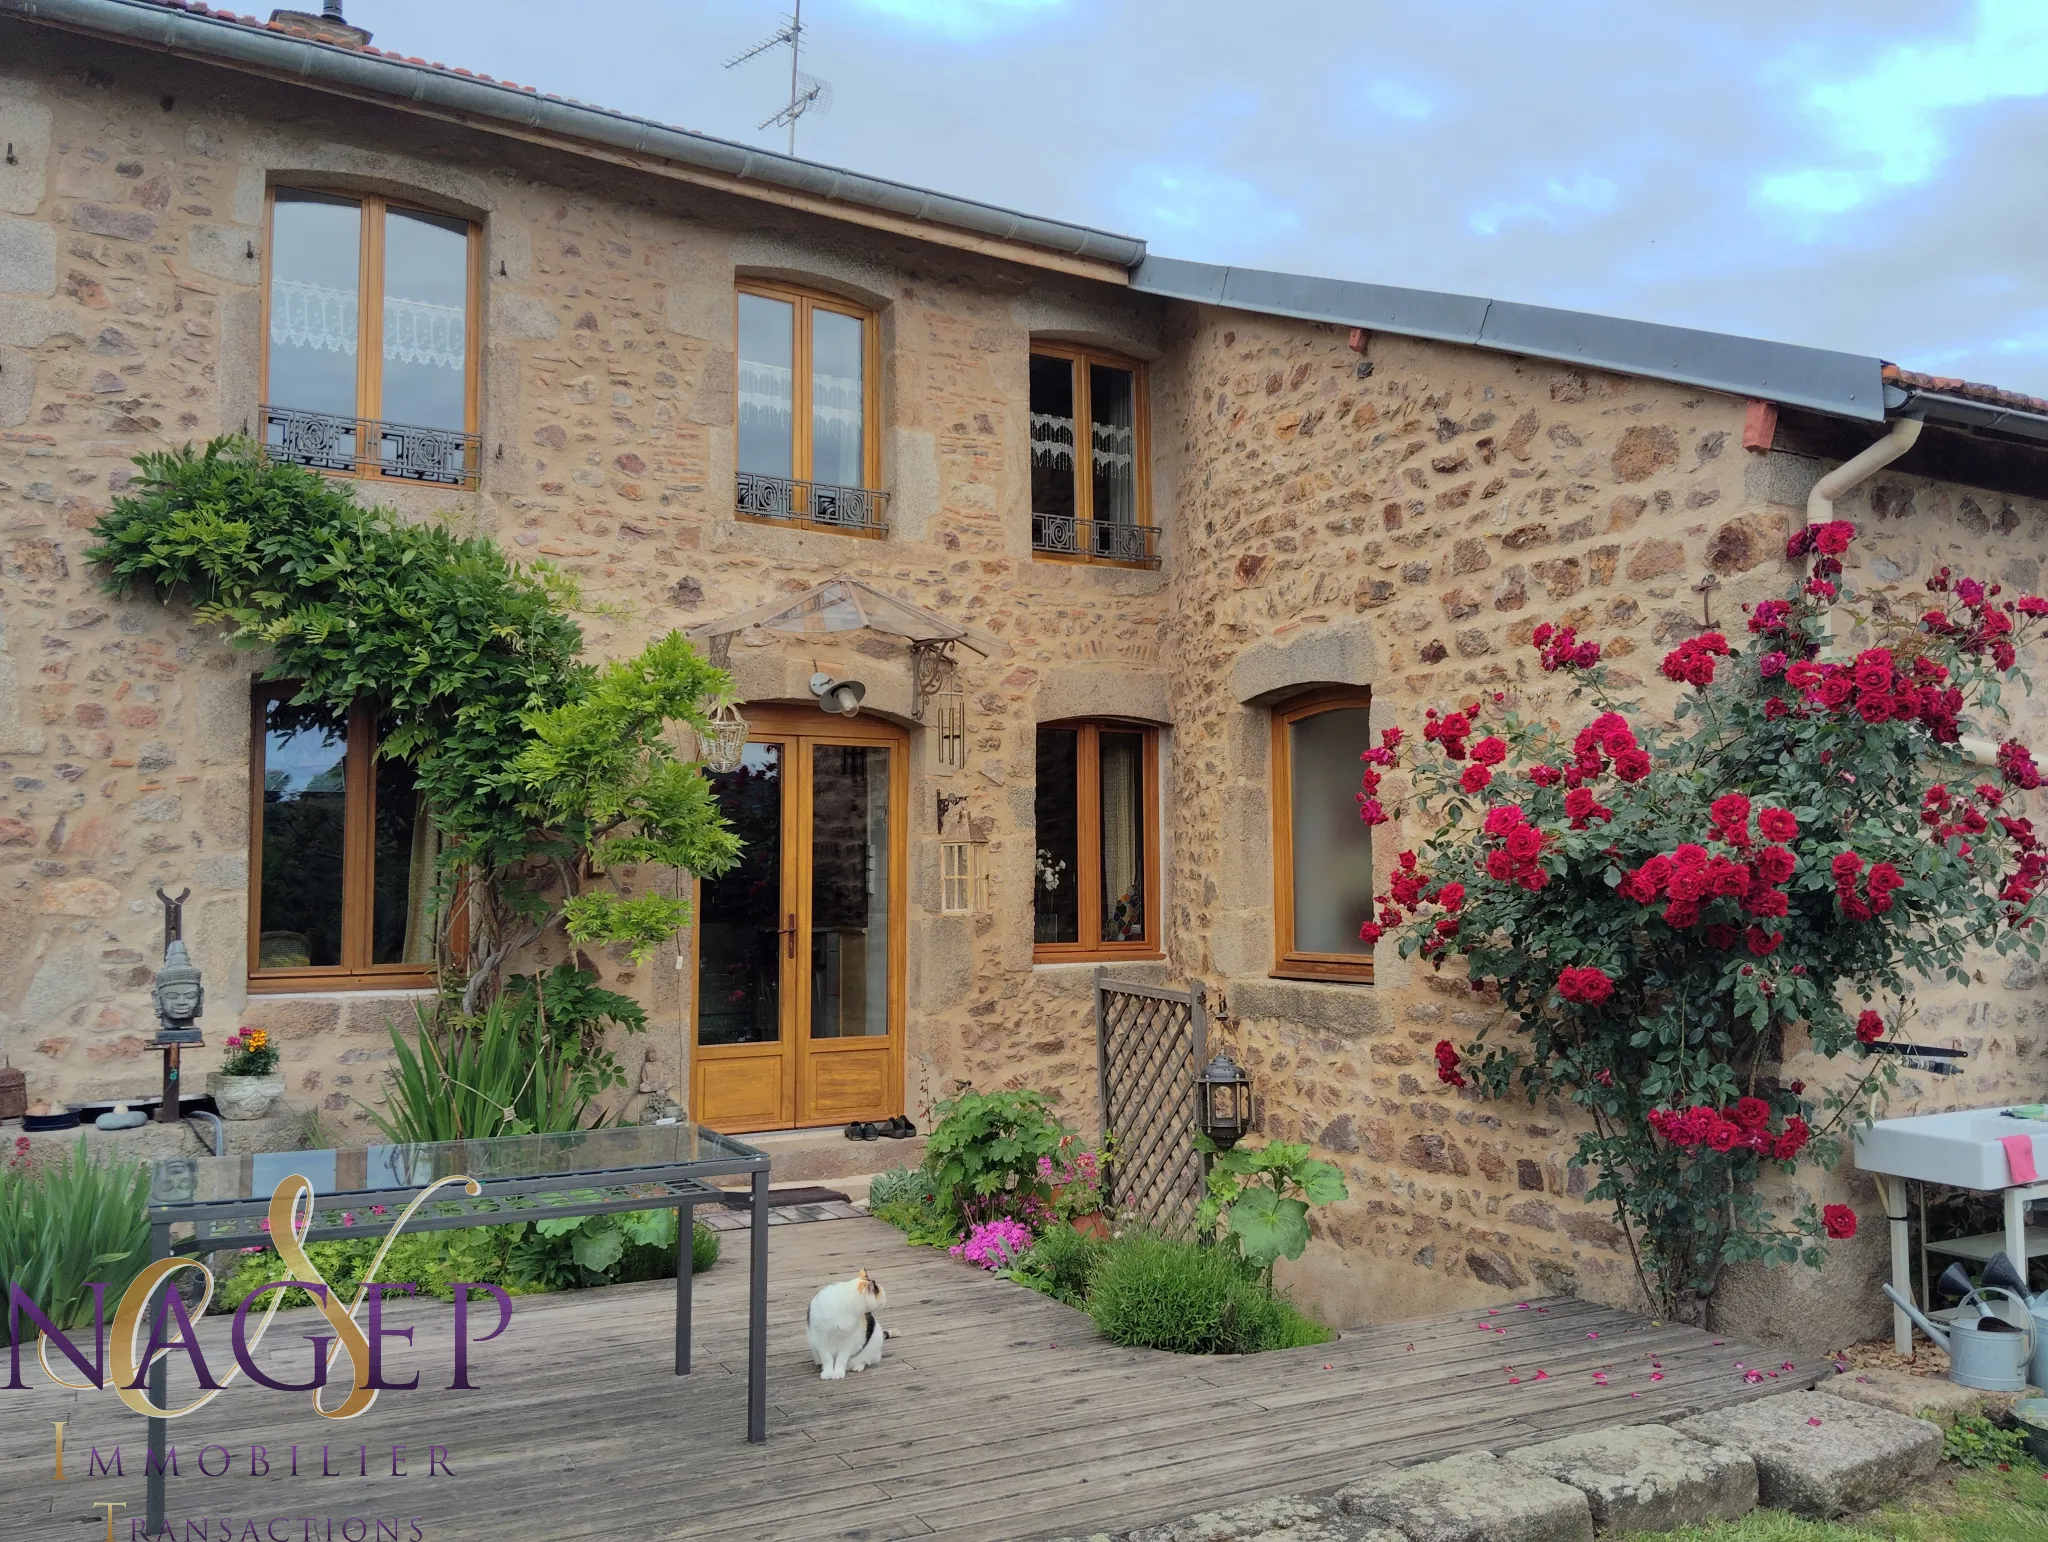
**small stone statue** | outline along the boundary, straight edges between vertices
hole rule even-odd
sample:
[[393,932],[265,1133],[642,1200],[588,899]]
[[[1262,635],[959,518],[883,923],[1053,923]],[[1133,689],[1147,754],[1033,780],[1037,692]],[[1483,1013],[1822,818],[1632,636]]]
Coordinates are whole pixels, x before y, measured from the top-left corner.
[[158,896],[165,906],[165,949],[163,965],[157,973],[151,997],[160,1025],[154,1046],[203,1044],[203,1034],[196,1021],[203,1011],[204,992],[201,973],[191,960],[182,937],[182,903],[190,894],[189,888],[174,900],[158,889]]

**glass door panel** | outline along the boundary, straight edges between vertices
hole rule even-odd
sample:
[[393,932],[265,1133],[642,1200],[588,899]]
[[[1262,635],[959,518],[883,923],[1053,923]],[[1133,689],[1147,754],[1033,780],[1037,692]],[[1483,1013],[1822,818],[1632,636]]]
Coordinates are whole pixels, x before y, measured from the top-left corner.
[[790,853],[784,838],[786,805],[790,800],[784,744],[767,742],[747,745],[737,770],[709,776],[715,798],[744,845],[739,863],[721,877],[703,879],[699,887],[697,939],[697,1050],[693,1065],[697,1118],[715,1128],[752,1129],[788,1123],[787,1057],[783,1024],[795,920],[788,903]]
[[811,792],[811,991],[809,1032],[811,1039],[879,1037],[888,1033],[889,801],[889,749],[874,746],[814,745]]

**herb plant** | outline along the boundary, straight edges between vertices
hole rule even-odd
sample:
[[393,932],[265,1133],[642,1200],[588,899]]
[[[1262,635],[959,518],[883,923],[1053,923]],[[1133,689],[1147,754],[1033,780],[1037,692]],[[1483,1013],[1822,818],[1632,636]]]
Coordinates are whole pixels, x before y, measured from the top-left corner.
[[1278,1258],[1300,1258],[1311,1236],[1306,1218],[1309,1207],[1348,1199],[1348,1190],[1336,1166],[1311,1157],[1309,1145],[1275,1142],[1257,1149],[1240,1146],[1222,1152],[1205,1136],[1197,1136],[1199,1148],[1213,1157],[1206,1180],[1207,1193],[1197,1210],[1197,1228],[1207,1236],[1221,1224],[1223,1238],[1233,1242],[1241,1258],[1254,1269],[1269,1274]]

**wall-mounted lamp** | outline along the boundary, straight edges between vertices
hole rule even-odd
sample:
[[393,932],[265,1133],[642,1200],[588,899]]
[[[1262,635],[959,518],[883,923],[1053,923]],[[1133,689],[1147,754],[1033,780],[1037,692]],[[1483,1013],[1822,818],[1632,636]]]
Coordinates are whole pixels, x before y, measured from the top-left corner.
[[1217,1054],[1201,1072],[1197,1080],[1198,1122],[1202,1133],[1223,1150],[1230,1150],[1249,1129],[1252,1116],[1250,1080],[1244,1071],[1226,1051]]
[[821,671],[810,678],[809,687],[824,712],[852,718],[858,713],[866,691],[865,684],[857,680],[837,680]]

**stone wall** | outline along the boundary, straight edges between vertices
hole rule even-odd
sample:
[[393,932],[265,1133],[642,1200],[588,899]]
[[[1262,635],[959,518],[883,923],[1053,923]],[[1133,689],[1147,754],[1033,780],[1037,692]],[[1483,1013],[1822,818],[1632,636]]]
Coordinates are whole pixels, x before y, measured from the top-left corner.
[[[1459,980],[1412,967],[1383,945],[1371,986],[1269,979],[1273,958],[1269,700],[1290,684],[1370,685],[1376,722],[1418,727],[1425,707],[1447,709],[1478,691],[1510,693],[1526,712],[1579,721],[1527,644],[1537,622],[1567,623],[1595,639],[1655,712],[1675,701],[1655,665],[1667,647],[1700,629],[1705,602],[1716,625],[1739,631],[1743,604],[1781,593],[1793,575],[1782,547],[1823,464],[1743,451],[1741,399],[1392,336],[1371,336],[1361,354],[1337,328],[1204,309],[1181,320],[1172,340],[1170,401],[1160,420],[1164,451],[1205,472],[1187,481],[1168,659],[1180,746],[1173,789],[1175,966],[1220,985],[1231,1007],[1227,1031],[1262,1092],[1262,1134],[1308,1141],[1347,1170],[1353,1199],[1320,1220],[1320,1238],[1293,1278],[1340,1322],[1558,1290],[1625,1304],[1636,1298],[1632,1267],[1609,1210],[1583,1203],[1588,1174],[1565,1164],[1579,1129],[1565,1107],[1489,1102],[1438,1083],[1429,1051],[1439,1037],[1466,1042],[1492,1010]],[[1840,514],[1866,524],[1851,581],[1910,586],[1942,563],[2035,585],[2048,505],[1887,475],[1840,503]],[[1972,1050],[1968,1077],[1934,1086],[1909,1078],[1906,1106],[1947,1106],[2045,1089],[2038,970],[1986,963],[1978,989],[1923,994],[1920,1032]],[[1730,1293],[1733,1308],[1788,1332],[1817,1332],[1816,1313],[1742,1280]],[[1428,832],[1406,820],[1383,828],[1373,859],[1381,871]],[[1821,1198],[1848,1195],[1877,1217],[1866,1186],[1837,1176]],[[1794,1045],[1791,1072],[1819,1080]],[[2040,733],[2041,709],[2026,705],[2022,725]],[[1855,1253],[1882,1247],[1875,1221]]]
[[[231,1023],[263,1023],[278,1034],[293,1100],[322,1108],[339,1134],[364,1128],[360,1101],[375,1101],[388,1021],[410,1022],[412,999],[388,994],[245,994],[250,654],[228,649],[179,606],[107,597],[80,559],[88,528],[132,476],[131,456],[242,428],[258,407],[265,188],[278,183],[376,191],[478,220],[485,231],[481,487],[473,493],[364,483],[363,497],[495,536],[518,558],[551,560],[582,584],[591,653],[604,657],[844,573],[978,626],[1001,640],[996,658],[965,658],[972,755],[967,770],[941,782],[912,730],[908,1105],[919,1119],[959,1082],[1049,1085],[1084,1119],[1093,1106],[1093,1030],[1086,969],[1032,970],[1029,906],[1036,693],[1070,667],[1151,679],[1137,699],[1164,701],[1159,642],[1166,575],[1031,559],[1025,364],[1033,335],[1092,341],[1146,358],[1160,351],[1158,307],[959,252],[878,236],[431,123],[2,22],[0,98],[16,159],[0,188],[0,756],[14,786],[0,823],[0,1003],[7,1049],[40,1096],[105,1096],[153,1086],[146,987],[159,950],[155,884],[194,888],[189,925],[209,986],[210,1047],[188,1074],[203,1075]],[[743,274],[799,281],[877,306],[881,316],[883,485],[894,494],[886,541],[767,527],[734,519],[734,282]],[[814,666],[875,681],[870,707],[907,719],[909,678],[901,646],[865,635],[859,647],[742,639],[734,664],[755,698],[799,699]],[[940,916],[935,796],[966,792],[967,814],[988,838],[990,912]],[[601,959],[608,982],[645,1000],[663,1060],[680,1071],[683,1005],[672,951],[647,963]],[[1155,473],[1159,512],[1170,510],[1175,476]]]

